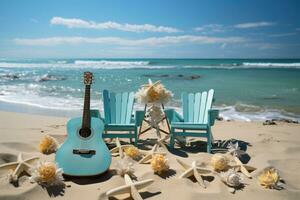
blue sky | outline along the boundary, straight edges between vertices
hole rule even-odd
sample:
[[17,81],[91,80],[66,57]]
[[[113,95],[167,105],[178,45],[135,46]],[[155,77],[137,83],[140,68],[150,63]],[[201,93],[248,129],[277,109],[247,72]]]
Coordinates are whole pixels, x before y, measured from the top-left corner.
[[153,0],[149,1],[143,0],[100,0],[74,0],[70,1],[56,0],[29,0],[25,1],[9,0],[0,0],[0,58],[56,58],[66,57],[73,58],[77,57],[120,58],[225,58],[300,58],[300,1],[294,0],[165,0]]

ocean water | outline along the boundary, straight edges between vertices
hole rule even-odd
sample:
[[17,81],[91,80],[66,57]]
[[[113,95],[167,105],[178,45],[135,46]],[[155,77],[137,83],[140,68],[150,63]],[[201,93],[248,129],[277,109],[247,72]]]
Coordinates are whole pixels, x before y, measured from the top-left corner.
[[[91,108],[103,110],[101,93],[103,89],[107,89],[118,92],[125,91],[135,91],[150,78],[154,81],[161,80],[164,85],[174,93],[174,99],[166,106],[176,108],[180,113],[180,95],[182,91],[193,92],[215,89],[215,102],[214,107],[220,109],[222,117],[226,119],[249,121],[262,121],[267,119],[284,118],[300,120],[300,59],[96,59],[91,59],[0,59],[0,109],[11,110],[17,110],[18,105],[29,112],[36,109],[45,114],[52,110],[59,115],[68,116],[80,115],[83,103],[84,86],[82,82],[83,71],[89,71],[93,72],[95,79],[92,89],[92,97]],[[142,105],[137,104],[134,109],[141,109]]]

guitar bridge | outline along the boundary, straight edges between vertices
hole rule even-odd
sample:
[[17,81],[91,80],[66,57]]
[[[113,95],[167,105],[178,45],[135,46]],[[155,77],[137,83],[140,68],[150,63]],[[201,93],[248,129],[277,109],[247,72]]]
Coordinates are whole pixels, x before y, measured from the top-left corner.
[[73,149],[73,154],[79,154],[79,155],[84,154],[87,155],[85,154],[94,155],[96,154],[96,151],[95,150],[83,149]]

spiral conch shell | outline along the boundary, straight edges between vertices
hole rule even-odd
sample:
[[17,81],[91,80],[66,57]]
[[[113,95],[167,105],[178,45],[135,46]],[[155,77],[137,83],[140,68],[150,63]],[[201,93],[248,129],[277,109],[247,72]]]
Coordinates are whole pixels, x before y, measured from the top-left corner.
[[280,177],[278,172],[275,168],[271,167],[267,167],[259,174],[258,178],[259,184],[266,188],[271,189],[280,189],[280,185],[279,183]]
[[158,155],[154,155],[151,161],[151,165],[152,169],[154,172],[154,173],[161,174],[169,169],[169,166],[167,158],[166,160],[165,157],[161,154],[156,154]]
[[57,168],[56,164],[51,162],[41,162],[33,169],[32,176],[29,178],[33,181],[43,185],[55,185],[63,182],[63,178],[62,174],[63,172],[61,168]]
[[39,151],[44,154],[50,154],[55,152],[56,151],[58,147],[58,143],[56,139],[49,135],[45,135],[47,136],[44,136],[41,140],[39,144]]
[[224,171],[228,169],[229,160],[226,156],[226,155],[218,153],[214,154],[211,158],[211,165],[215,171],[220,172],[220,171]]
[[126,155],[133,159],[137,159],[140,155],[140,153],[138,149],[139,148],[137,148],[133,146],[131,147],[129,147],[124,150],[125,154]]
[[230,187],[229,190],[230,192],[234,193],[236,188],[237,188],[242,185],[243,185],[242,181],[243,179],[234,169],[230,169],[226,172],[221,172],[221,179],[224,183]]

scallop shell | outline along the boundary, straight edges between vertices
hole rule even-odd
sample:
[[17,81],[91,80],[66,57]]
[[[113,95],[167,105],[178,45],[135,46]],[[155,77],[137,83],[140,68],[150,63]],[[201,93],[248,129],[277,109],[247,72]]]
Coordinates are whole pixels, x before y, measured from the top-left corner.
[[58,147],[58,143],[56,139],[49,135],[45,135],[47,136],[44,136],[41,140],[39,144],[39,151],[44,154],[50,154],[55,152],[56,151]]
[[169,166],[168,161],[169,160],[165,159],[164,155],[160,154],[156,154],[158,155],[154,155],[151,161],[151,167],[154,172],[154,173],[161,174],[169,169]]
[[224,171],[228,169],[229,160],[226,155],[218,153],[214,154],[211,158],[211,165],[215,171],[220,172],[220,171]]

